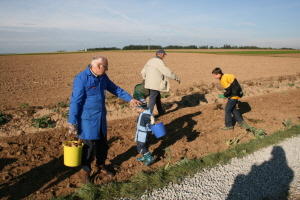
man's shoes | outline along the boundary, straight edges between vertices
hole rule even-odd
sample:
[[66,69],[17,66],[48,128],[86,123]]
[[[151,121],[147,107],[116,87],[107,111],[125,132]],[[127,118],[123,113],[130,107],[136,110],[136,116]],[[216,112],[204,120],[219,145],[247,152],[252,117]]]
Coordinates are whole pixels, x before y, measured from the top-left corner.
[[105,169],[106,168],[102,165],[99,165],[99,173],[101,177],[106,178],[111,178],[115,175],[114,174]]
[[226,126],[220,129],[223,130],[233,130],[233,126],[228,127]]
[[91,183],[91,179],[90,174],[85,171],[82,169],[81,172],[82,179],[82,183],[85,184]]

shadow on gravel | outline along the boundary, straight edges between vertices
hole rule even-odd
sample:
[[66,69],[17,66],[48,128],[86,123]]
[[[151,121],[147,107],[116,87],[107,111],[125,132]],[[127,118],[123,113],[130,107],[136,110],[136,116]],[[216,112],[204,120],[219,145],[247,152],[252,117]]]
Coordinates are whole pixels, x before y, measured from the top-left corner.
[[251,199],[279,199],[281,200],[288,199],[287,195],[289,191],[291,181],[293,180],[294,174],[293,170],[288,166],[286,158],[285,153],[282,147],[278,146],[274,146],[272,152],[272,158],[268,161],[265,162],[260,165],[253,165],[251,171],[248,175],[238,175],[235,180],[234,184],[226,200],[231,200],[244,199],[242,200]]

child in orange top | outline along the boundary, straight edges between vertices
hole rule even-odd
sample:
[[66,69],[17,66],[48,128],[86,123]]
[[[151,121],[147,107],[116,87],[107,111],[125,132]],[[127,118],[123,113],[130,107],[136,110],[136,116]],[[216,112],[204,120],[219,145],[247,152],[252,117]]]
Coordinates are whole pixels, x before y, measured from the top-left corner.
[[243,96],[243,92],[241,87],[237,80],[234,76],[233,74],[223,74],[222,70],[219,68],[215,68],[212,72],[213,76],[217,79],[219,79],[222,86],[225,90],[223,97],[228,99],[227,103],[225,107],[225,127],[222,128],[222,130],[232,130],[233,128],[232,119],[232,115],[234,116],[237,122],[239,127],[241,127],[244,122],[244,121],[242,117],[236,108],[236,104],[238,103],[238,99],[242,97]]

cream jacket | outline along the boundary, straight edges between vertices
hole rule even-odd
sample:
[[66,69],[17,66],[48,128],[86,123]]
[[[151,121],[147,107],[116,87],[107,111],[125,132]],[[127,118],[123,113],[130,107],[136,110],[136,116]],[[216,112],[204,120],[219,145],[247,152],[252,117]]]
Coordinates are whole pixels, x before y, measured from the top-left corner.
[[156,90],[163,92],[167,92],[170,88],[170,84],[169,83],[168,78],[174,79],[174,81],[177,77],[165,64],[162,59],[158,57],[154,57],[148,61],[144,67],[141,72],[142,76],[145,81],[145,88],[149,89]]

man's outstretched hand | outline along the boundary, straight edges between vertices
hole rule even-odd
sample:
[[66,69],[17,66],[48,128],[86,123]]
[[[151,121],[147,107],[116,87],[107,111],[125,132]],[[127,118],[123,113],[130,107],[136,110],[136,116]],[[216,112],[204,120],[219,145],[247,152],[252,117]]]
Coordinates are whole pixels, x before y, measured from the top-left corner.
[[130,103],[133,104],[134,107],[136,107],[142,104],[142,102],[140,102],[140,101],[133,98],[134,99],[131,99]]

